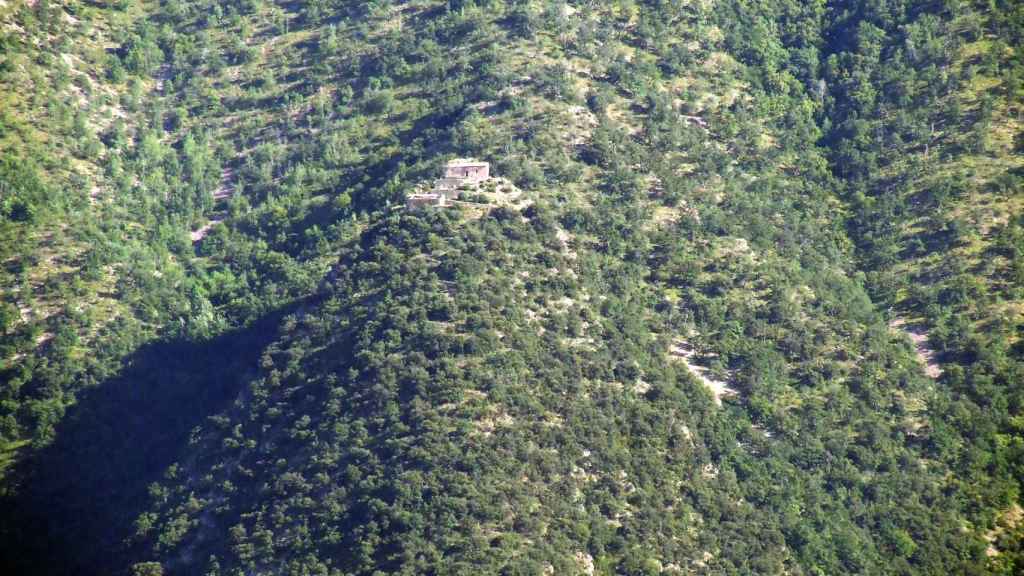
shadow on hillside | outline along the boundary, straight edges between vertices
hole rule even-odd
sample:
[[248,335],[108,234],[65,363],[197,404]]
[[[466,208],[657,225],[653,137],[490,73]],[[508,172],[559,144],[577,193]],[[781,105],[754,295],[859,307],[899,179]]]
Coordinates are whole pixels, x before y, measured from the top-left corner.
[[257,369],[262,350],[276,337],[280,320],[298,306],[269,315],[250,326],[201,343],[180,340],[151,343],[137,350],[127,361],[120,375],[84,392],[62,420],[52,444],[24,462],[16,472],[21,494],[10,502],[0,502],[0,574],[116,574],[116,568],[126,565],[126,539],[133,531],[132,524],[147,500],[147,487],[187,450],[190,432],[210,416],[227,408]]

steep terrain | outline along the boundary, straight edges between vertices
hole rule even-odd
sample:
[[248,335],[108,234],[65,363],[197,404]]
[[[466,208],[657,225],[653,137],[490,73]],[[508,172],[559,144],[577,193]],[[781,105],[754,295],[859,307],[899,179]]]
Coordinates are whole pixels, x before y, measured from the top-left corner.
[[158,182],[174,182],[175,193],[206,197],[206,186],[195,183],[194,151],[183,150],[182,161],[194,171],[185,177],[176,153],[167,159],[166,173],[156,167],[169,136],[153,127],[163,125],[152,98],[153,81],[144,75],[164,58],[155,46],[139,47],[126,37],[146,13],[143,5],[106,6],[80,3],[14,2],[0,5],[0,93],[3,118],[0,136],[0,216],[0,279],[4,295],[0,307],[0,451],[0,471],[26,444],[39,449],[53,439],[54,429],[79,392],[116,374],[125,356],[158,335],[186,334],[201,337],[217,331],[209,301],[197,288],[195,263],[181,225],[193,217],[167,189],[149,190]]
[[[361,574],[1014,573],[1021,568],[1022,391],[1020,181],[1022,8],[1009,3],[802,2],[304,2],[174,0],[158,3],[3,5],[2,233],[4,272],[2,429],[7,513],[0,521],[0,548],[15,573],[236,574]],[[404,210],[403,200],[454,156],[481,157],[523,194],[515,205],[477,194],[451,209]],[[19,91],[28,79],[47,90]]]

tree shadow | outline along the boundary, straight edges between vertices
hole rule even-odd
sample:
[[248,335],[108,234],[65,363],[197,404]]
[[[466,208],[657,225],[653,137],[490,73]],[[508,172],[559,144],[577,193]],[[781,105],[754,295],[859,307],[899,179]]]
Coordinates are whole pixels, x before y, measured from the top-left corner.
[[277,311],[248,326],[203,342],[176,340],[148,343],[133,353],[118,376],[85,391],[64,417],[51,444],[25,459],[12,474],[17,488],[0,501],[0,574],[113,574],[130,563],[131,551],[127,542],[134,530],[133,523],[147,502],[148,485],[160,478],[167,467],[184,456],[191,432],[207,418],[226,409],[257,371],[261,353],[277,336],[281,319],[303,304],[299,303]]

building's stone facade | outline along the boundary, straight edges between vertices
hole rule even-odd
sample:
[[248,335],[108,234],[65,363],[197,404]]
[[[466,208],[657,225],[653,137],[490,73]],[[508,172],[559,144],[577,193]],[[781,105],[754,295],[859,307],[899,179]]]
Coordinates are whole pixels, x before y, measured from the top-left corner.
[[486,180],[490,177],[489,172],[490,167],[489,163],[466,159],[458,159],[450,161],[446,166],[445,173],[445,178],[459,179],[478,182]]

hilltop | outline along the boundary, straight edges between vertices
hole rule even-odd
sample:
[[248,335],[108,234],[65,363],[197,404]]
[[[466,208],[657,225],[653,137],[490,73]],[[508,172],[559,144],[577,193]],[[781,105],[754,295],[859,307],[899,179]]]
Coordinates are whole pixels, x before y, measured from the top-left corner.
[[[1014,573],[1020,569],[1023,391],[1021,181],[1022,11],[1012,3],[809,2],[307,2],[173,0],[162,2],[9,2],[0,7],[0,153],[1,356],[0,469],[7,513],[0,521],[0,546],[16,573],[204,574],[361,574]],[[452,158],[479,158],[499,179],[440,207],[416,205],[414,194],[440,186]]]

